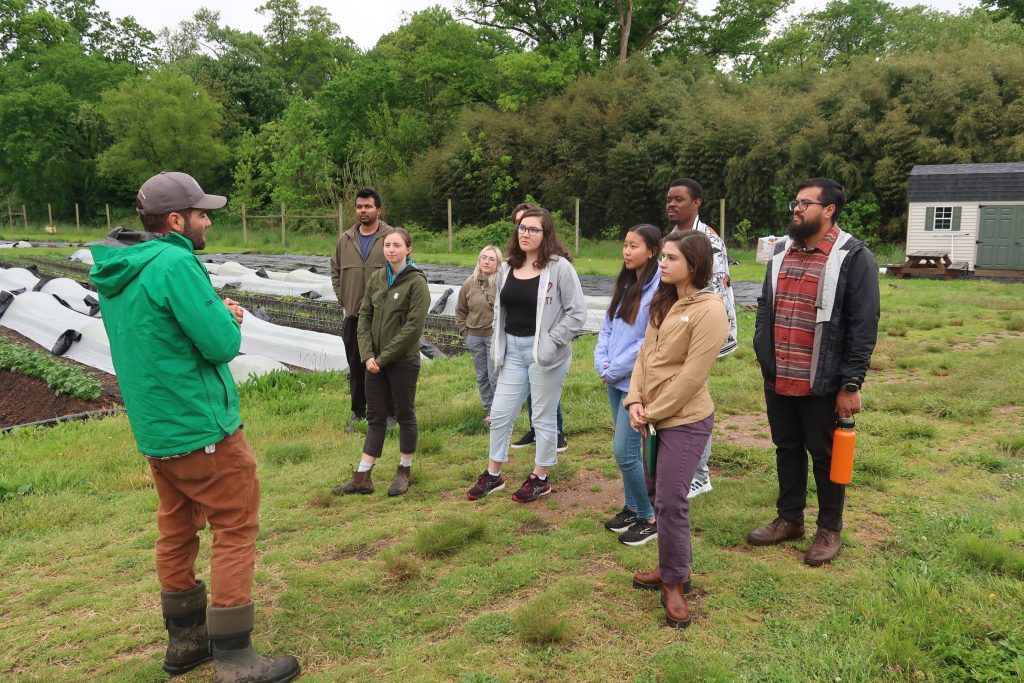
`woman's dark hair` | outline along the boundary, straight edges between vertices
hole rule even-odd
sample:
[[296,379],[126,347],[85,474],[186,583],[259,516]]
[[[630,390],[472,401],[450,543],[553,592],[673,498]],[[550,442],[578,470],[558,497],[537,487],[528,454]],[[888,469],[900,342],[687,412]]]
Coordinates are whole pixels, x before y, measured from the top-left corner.
[[638,277],[636,272],[623,266],[614,284],[612,297],[608,310],[608,319],[613,320],[616,316],[631,326],[635,321],[639,309],[643,291],[647,285],[658,273],[658,258],[661,242],[661,230],[652,224],[639,224],[629,229],[626,233],[634,233],[641,237],[648,248],[653,251],[653,255]]
[[[695,230],[688,230],[681,233],[672,233],[664,239],[662,247],[672,242],[686,260],[691,272],[691,284],[699,290],[706,288],[710,282],[713,274],[713,250],[709,238],[704,234]],[[676,285],[662,282],[652,298],[649,308],[649,319],[654,328],[659,328],[673,305],[679,300]]]
[[[540,217],[543,236],[537,259],[534,264],[539,269],[543,269],[553,256],[557,255],[568,260],[573,261],[567,249],[558,236],[551,214],[546,209],[540,208],[529,209],[521,216],[520,220],[530,217]],[[519,245],[517,228],[510,237],[505,249],[509,256],[507,261],[512,268],[521,268],[525,264],[526,254]]]
[[538,208],[535,204],[525,202],[517,205],[512,211],[510,215],[510,219],[515,225],[517,214],[533,209]]

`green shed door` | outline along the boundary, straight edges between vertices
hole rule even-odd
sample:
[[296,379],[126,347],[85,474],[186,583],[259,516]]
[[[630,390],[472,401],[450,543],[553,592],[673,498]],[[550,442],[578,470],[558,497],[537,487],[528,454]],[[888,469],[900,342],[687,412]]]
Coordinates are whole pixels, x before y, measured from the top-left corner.
[[1024,206],[982,206],[977,255],[976,268],[991,269],[1024,269]]

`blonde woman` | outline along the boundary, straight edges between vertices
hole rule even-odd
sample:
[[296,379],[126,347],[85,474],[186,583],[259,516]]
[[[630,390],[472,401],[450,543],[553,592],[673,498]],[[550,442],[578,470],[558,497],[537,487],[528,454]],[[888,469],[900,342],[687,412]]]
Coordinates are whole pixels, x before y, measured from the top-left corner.
[[473,273],[463,284],[458,297],[455,314],[458,330],[465,339],[467,347],[473,360],[478,388],[485,413],[485,422],[490,424],[490,414],[498,374],[491,357],[493,311],[496,292],[496,275],[503,256],[498,247],[489,244],[481,250]]

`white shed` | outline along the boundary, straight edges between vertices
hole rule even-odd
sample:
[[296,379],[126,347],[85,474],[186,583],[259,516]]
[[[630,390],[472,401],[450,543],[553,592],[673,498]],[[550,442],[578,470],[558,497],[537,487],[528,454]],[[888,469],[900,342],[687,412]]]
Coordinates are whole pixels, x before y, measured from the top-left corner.
[[1024,275],[1024,162],[1009,163],[925,165],[913,166],[908,182],[908,217],[907,252],[948,250],[952,262],[966,262],[969,268],[979,274],[1006,275]]

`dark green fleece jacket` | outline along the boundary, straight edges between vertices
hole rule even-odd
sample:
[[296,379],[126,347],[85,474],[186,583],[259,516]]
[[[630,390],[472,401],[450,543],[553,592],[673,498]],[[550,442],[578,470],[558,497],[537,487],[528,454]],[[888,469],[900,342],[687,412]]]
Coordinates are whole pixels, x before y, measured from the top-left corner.
[[89,273],[98,290],[101,312],[131,428],[140,451],[147,456],[159,457],[180,454],[218,442],[240,428],[239,397],[227,365],[238,353],[241,342],[241,329],[212,286],[206,269],[193,253],[191,241],[172,232],[165,237],[124,248],[98,245],[91,247],[95,262]]
[[359,311],[358,336],[359,353],[363,363],[373,357],[382,368],[396,361],[419,357],[419,341],[423,331],[430,302],[430,294],[425,275],[410,261],[389,287],[389,268],[388,263],[370,277]]

